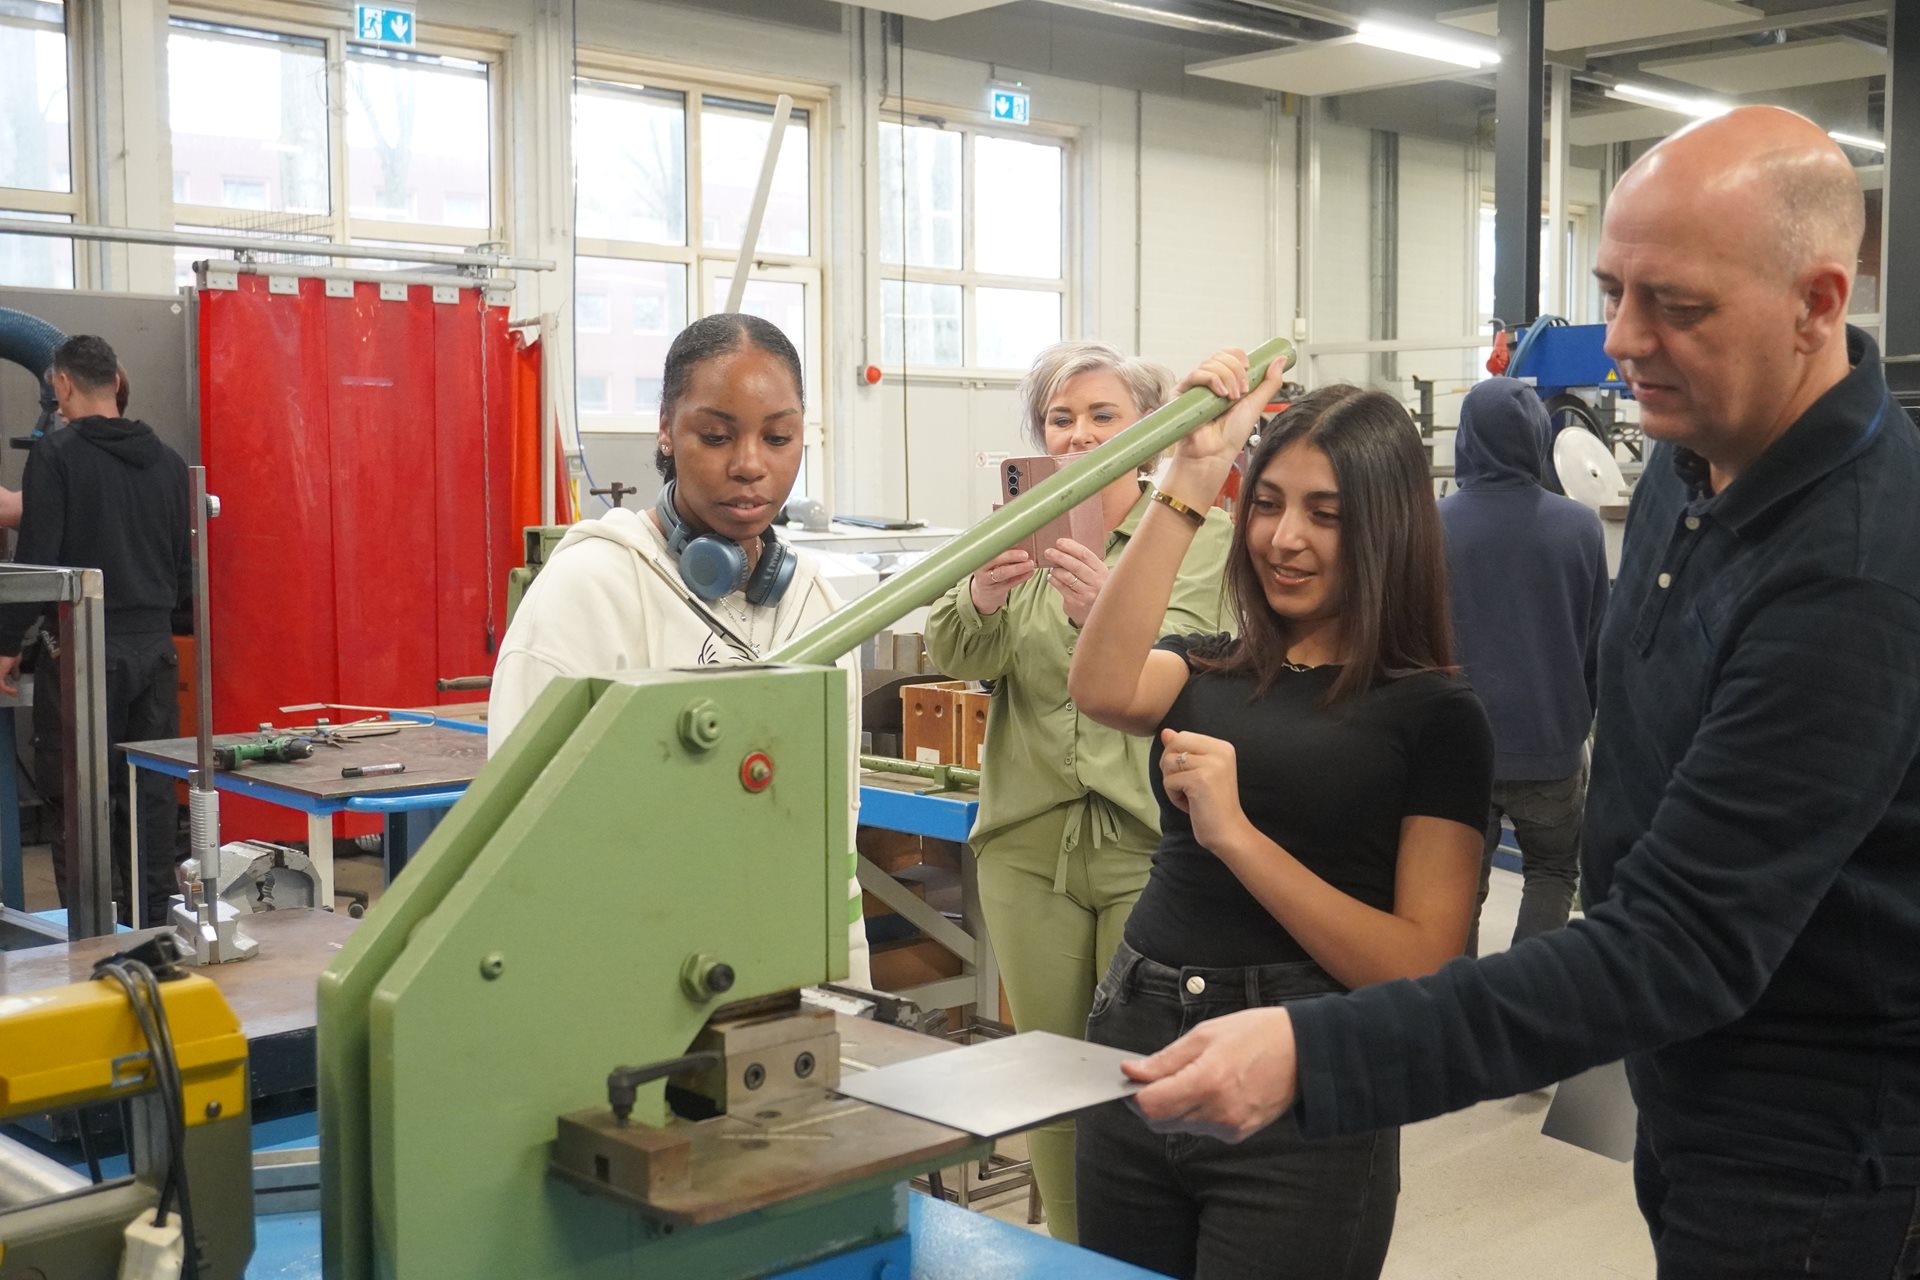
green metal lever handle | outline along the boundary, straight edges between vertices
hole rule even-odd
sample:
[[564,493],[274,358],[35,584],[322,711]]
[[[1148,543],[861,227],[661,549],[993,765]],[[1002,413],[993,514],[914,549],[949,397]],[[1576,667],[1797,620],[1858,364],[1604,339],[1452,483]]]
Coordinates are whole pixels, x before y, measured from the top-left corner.
[[[931,602],[959,579],[1207,423],[1225,412],[1230,403],[1205,388],[1192,388],[1091,452],[1085,459],[1055,474],[1026,494],[959,535],[904,572],[767,656],[768,662],[821,665],[830,663],[917,607]],[[1277,337],[1251,352],[1249,382],[1257,386],[1275,358],[1292,365],[1296,351],[1290,341]]]

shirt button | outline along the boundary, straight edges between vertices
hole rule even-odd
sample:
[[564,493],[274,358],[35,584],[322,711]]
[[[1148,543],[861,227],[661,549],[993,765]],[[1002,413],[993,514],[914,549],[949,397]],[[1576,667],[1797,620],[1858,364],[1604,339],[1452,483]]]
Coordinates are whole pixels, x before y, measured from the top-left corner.
[[1696,531],[1700,526],[1700,521],[1698,517],[1690,516],[1685,519],[1685,527],[1690,531]]
[[1664,572],[1658,576],[1657,582],[1659,587],[1663,589],[1670,588],[1672,577],[1670,573]]
[[1203,993],[1206,988],[1206,982],[1200,975],[1189,976],[1185,983],[1185,988],[1189,994],[1197,996]]

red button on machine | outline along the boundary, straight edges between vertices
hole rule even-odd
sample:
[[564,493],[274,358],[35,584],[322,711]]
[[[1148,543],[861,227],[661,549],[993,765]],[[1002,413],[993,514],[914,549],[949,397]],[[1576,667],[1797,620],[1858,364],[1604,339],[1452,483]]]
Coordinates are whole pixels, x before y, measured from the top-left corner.
[[773,765],[769,756],[763,751],[756,751],[749,754],[742,763],[740,770],[740,777],[743,787],[750,792],[757,793],[764,791],[773,781]]

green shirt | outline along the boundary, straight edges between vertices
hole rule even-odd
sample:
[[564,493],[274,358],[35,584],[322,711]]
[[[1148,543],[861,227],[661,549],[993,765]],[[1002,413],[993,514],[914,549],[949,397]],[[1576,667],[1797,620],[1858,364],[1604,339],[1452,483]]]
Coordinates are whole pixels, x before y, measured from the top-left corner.
[[[1016,588],[1000,611],[983,617],[975,607],[966,579],[931,607],[925,633],[928,655],[940,671],[954,678],[995,680],[982,759],[981,803],[971,838],[974,842],[1061,805],[1098,797],[1158,832],[1158,807],[1147,782],[1148,739],[1126,735],[1082,716],[1067,694],[1067,677],[1079,631],[1067,620],[1060,595],[1045,581],[1043,571]],[[1197,532],[1177,576],[1160,634],[1213,633],[1234,629],[1223,575],[1232,533],[1230,518],[1216,507]],[[1106,542],[1105,563],[1115,565],[1151,501],[1144,492]],[[1104,825],[1095,804],[1096,832]]]

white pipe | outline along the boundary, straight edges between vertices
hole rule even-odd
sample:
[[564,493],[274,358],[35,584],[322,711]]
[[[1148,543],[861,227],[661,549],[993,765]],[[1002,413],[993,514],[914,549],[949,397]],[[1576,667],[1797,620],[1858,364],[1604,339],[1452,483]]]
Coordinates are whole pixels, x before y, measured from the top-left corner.
[[739,311],[748,279],[781,147],[783,135],[793,104],[791,96],[780,94],[776,101],[769,137],[730,287],[725,312],[732,313]]
[[1546,285],[1544,313],[1563,317],[1567,315],[1566,283],[1567,279],[1565,182],[1568,164],[1567,125],[1569,119],[1571,72],[1565,66],[1555,65],[1550,70],[1550,94],[1547,211],[1548,234],[1542,261],[1542,270]]
[[555,270],[555,261],[473,251],[420,250],[398,246],[374,246],[244,235],[154,230],[0,217],[0,233],[134,244],[147,244],[312,256],[317,257],[370,259],[504,270]]
[[491,291],[511,291],[516,288],[515,281],[505,277],[478,278],[450,273],[383,271],[359,271],[343,268],[330,268],[296,264],[243,262],[236,260],[212,259],[196,261],[193,265],[197,274],[206,270],[229,270],[239,274],[282,277],[308,277],[329,280],[347,280],[355,283],[416,285],[427,287],[453,286],[458,288]]

